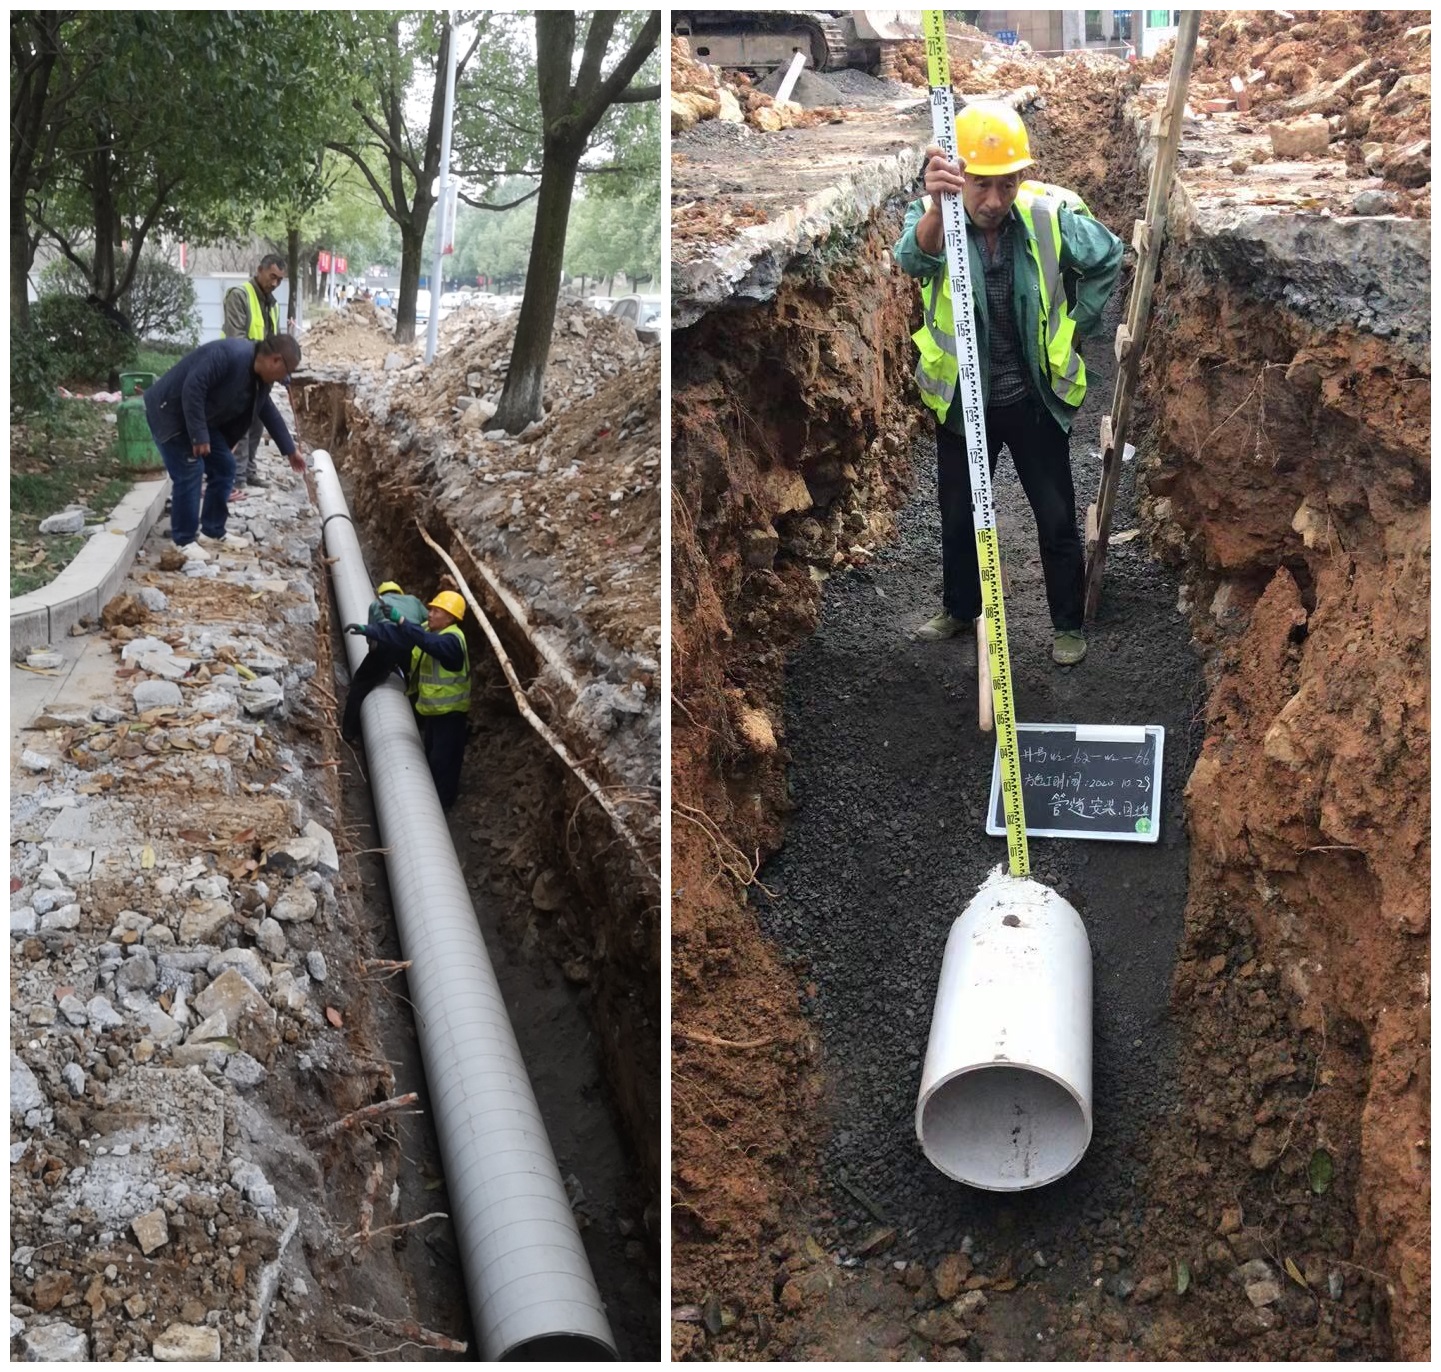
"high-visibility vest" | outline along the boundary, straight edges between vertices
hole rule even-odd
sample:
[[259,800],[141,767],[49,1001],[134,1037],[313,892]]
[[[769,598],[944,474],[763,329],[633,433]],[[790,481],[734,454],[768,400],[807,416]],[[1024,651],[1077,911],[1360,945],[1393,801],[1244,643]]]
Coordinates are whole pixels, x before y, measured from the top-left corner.
[[[1039,315],[1036,351],[1045,378],[1057,398],[1071,408],[1079,408],[1086,392],[1086,368],[1075,343],[1075,324],[1071,317],[1060,266],[1061,236],[1058,209],[1063,202],[1073,213],[1091,214],[1080,196],[1064,188],[1033,181],[1022,182],[1015,204],[1026,232],[1026,250],[1035,265],[1039,292]],[[948,271],[943,270],[921,287],[924,316],[922,327],[912,337],[920,352],[915,375],[924,401],[943,422],[957,390],[959,373]]]
[[411,675],[416,696],[415,709],[419,715],[434,715],[469,711],[471,680],[467,645],[463,629],[457,624],[451,624],[440,633],[459,637],[464,655],[462,668],[455,672],[449,671],[437,660],[417,647],[412,650]]
[[249,304],[249,320],[247,338],[253,341],[260,341],[279,332],[278,301],[273,301],[268,311],[263,308],[256,286],[253,281],[246,281],[244,285]]

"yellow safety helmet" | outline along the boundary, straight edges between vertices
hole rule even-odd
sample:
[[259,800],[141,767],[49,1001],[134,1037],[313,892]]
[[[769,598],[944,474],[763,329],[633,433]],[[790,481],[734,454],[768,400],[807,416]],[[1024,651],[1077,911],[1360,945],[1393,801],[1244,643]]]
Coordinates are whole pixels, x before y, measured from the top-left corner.
[[389,592],[393,592],[403,594],[401,586],[393,581],[384,581],[376,589],[376,594],[381,595]]
[[463,619],[466,607],[465,602],[461,595],[453,591],[445,590],[437,593],[433,599],[428,603],[430,607],[437,607],[449,613],[458,621]]
[[977,101],[964,107],[955,118],[959,158],[968,174],[979,176],[1005,175],[1033,165],[1027,130],[1019,115],[1007,105],[996,101]]

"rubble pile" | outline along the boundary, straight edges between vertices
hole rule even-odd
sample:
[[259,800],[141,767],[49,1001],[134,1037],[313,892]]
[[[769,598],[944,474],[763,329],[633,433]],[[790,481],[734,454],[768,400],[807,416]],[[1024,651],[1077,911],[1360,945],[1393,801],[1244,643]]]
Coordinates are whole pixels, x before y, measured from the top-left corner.
[[[1208,12],[1203,17],[1190,90],[1190,109],[1202,116],[1228,116],[1270,134],[1272,156],[1279,160],[1344,157],[1348,178],[1381,177],[1387,201],[1361,213],[1398,212],[1429,219],[1430,183],[1430,25],[1423,11],[1313,11],[1292,19],[1274,11]],[[1147,64],[1159,76],[1169,69],[1166,51]]]
[[703,120],[715,119],[734,124],[746,124],[763,132],[777,132],[783,129],[808,127],[845,118],[845,110],[827,106],[806,109],[793,100],[779,102],[758,88],[743,74],[718,74],[714,69],[696,61],[684,36],[673,35],[670,98],[672,136],[687,132]]
[[114,654],[107,686],[91,667],[89,707],[58,703],[27,724],[11,809],[11,1153],[12,1333],[27,1360],[251,1360],[281,1352],[266,1336],[283,1310],[305,1323],[310,1291],[293,1237],[320,1168],[294,1131],[329,1102],[311,1073],[350,1066],[351,1051],[338,1010],[348,992],[338,949],[337,844],[316,817],[294,725],[312,692],[316,666],[293,648],[320,620],[309,572],[320,525],[299,486],[276,481],[273,513],[231,518],[250,530],[224,551],[141,553],[126,593],[109,604],[100,627]]

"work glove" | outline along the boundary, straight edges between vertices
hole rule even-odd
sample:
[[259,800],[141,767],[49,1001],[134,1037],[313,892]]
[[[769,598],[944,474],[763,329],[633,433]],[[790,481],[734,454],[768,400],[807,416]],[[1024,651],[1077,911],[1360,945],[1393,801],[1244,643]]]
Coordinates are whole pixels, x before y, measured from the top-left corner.
[[345,630],[348,634],[369,637],[369,626],[357,623],[353,623],[346,626]]
[[403,622],[403,616],[398,607],[392,604],[387,604],[386,609],[387,617],[391,623],[396,624]]

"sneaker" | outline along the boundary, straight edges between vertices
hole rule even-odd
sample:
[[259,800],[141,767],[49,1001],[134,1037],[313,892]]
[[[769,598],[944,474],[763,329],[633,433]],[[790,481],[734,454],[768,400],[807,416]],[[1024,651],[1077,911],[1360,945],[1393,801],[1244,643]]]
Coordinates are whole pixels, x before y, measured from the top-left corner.
[[1080,630],[1058,632],[1055,636],[1052,655],[1055,662],[1061,665],[1074,665],[1083,660],[1087,652],[1087,641]]
[[915,640],[932,642],[949,639],[959,634],[971,631],[974,621],[954,618],[947,612],[943,611],[915,630],[912,636]]
[[182,545],[176,545],[184,558],[188,561],[194,561],[205,562],[209,560],[211,555],[205,546],[198,540]]

